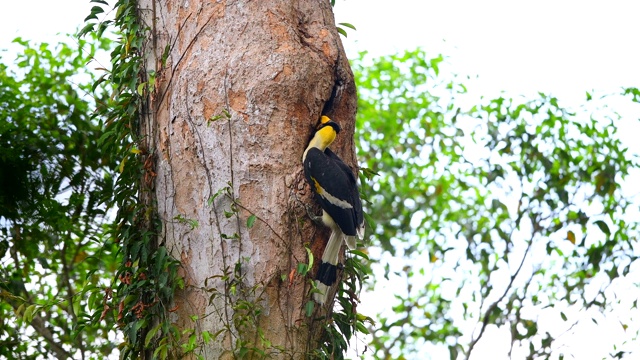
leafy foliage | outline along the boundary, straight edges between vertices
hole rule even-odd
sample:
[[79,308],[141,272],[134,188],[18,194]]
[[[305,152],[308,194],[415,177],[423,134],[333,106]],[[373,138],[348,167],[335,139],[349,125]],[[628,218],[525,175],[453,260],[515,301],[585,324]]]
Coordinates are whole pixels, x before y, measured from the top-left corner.
[[140,124],[147,96],[154,91],[154,74],[145,72],[143,57],[145,43],[149,29],[140,23],[136,0],[118,0],[113,6],[115,18],[100,20],[97,15],[107,12],[109,4],[103,0],[89,0],[95,4],[85,20],[86,24],[79,33],[80,37],[90,34],[101,38],[109,29],[115,29],[118,37],[111,53],[111,68],[94,82],[94,87],[107,83],[111,92],[108,101],[98,106],[95,116],[105,118],[104,128],[98,144],[106,155],[112,170],[118,172],[111,200],[118,210],[113,223],[107,230],[107,236],[118,244],[121,258],[113,284],[113,297],[106,305],[121,328],[124,338],[121,348],[121,358],[169,358],[193,350],[194,343],[190,334],[182,333],[169,319],[174,293],[183,284],[178,275],[179,263],[158,240],[157,235],[161,225],[150,195],[155,175],[155,162],[141,135]]
[[427,344],[440,344],[449,348],[450,358],[468,358],[489,326],[511,329],[511,351],[533,358],[549,358],[558,333],[537,327],[537,312],[554,313],[565,321],[576,322],[560,310],[569,307],[607,311],[617,300],[608,298],[605,285],[629,273],[632,265],[637,263],[637,252],[632,250],[638,233],[637,221],[624,217],[631,204],[620,188],[629,170],[638,166],[637,158],[628,154],[616,134],[616,115],[610,112],[572,111],[561,106],[557,98],[543,94],[532,100],[492,99],[464,109],[466,89],[454,81],[443,81],[438,77],[442,56],[430,60],[422,50],[373,59],[362,53],[354,65],[360,96],[356,138],[360,141],[358,156],[363,166],[378,173],[371,190],[375,193],[366,211],[374,218],[373,242],[382,248],[379,265],[371,265],[377,281],[371,285],[391,287],[387,300],[393,303],[392,311],[384,311],[373,334],[373,350],[379,358],[421,358]]
[[[360,297],[363,285],[368,277],[368,270],[366,266],[369,259],[366,253],[359,250],[350,250],[340,275],[341,279],[336,293],[335,304],[330,314],[331,320],[324,324],[324,331],[319,343],[320,347],[309,356],[310,358],[327,359],[344,359],[354,338],[357,339],[359,335],[370,334],[367,325],[374,325],[374,319],[359,312],[358,306],[361,302]],[[312,299],[309,303],[313,306]]]
[[[97,146],[101,123],[89,120],[95,100],[87,95],[91,90],[91,75],[84,70],[97,51],[108,49],[108,40],[79,41],[76,48],[63,43],[54,46],[34,44],[19,38],[14,41],[23,47],[23,51],[15,61],[15,72],[0,64],[0,182],[0,267],[0,357],[30,359],[43,358],[41,354],[54,354],[59,358],[83,358],[90,354],[103,357],[111,353],[116,346],[106,338],[112,336],[113,320],[99,321],[103,300],[106,295],[105,282],[114,269],[114,243],[104,242],[102,231],[108,208],[102,201],[112,190],[112,175],[105,166],[104,155]],[[91,308],[101,309],[92,314]]]

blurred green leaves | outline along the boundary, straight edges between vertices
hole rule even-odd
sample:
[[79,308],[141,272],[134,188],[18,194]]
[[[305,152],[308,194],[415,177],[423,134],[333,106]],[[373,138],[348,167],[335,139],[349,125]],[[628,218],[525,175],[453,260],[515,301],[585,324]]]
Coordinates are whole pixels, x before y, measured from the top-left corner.
[[89,120],[97,99],[90,97],[92,76],[84,70],[97,52],[109,48],[108,40],[75,40],[77,45],[59,44],[32,44],[20,38],[13,41],[23,47],[12,68],[0,63],[0,251],[0,318],[0,337],[5,345],[0,346],[0,357],[31,359],[47,354],[58,357],[108,356],[116,346],[104,339],[114,324],[107,322],[90,324],[89,318],[100,318],[100,313],[92,313],[88,307],[100,308],[106,293],[102,283],[114,269],[113,246],[103,244],[102,229],[110,205],[102,201],[111,196],[112,176],[106,168],[103,154],[96,143],[100,136],[101,123]]
[[[470,101],[463,86],[455,78],[445,79],[439,75],[443,57],[429,58],[421,49],[375,59],[364,53],[352,64],[360,93],[356,138],[361,166],[379,174],[362,187],[368,193],[366,207],[375,224],[371,238],[382,250],[378,265],[372,264],[374,286],[394,286],[384,293],[394,293],[392,311],[384,311],[373,333],[373,347],[378,358],[417,357],[428,343],[447,345],[452,358],[468,357],[488,326],[510,326],[512,347],[533,357],[549,357],[553,336],[541,330],[529,313],[558,305],[588,308],[595,306],[606,312],[612,305],[603,288],[589,288],[592,279],[609,281],[629,273],[630,265],[638,260],[632,248],[638,231],[637,222],[624,218],[630,204],[620,188],[629,170],[638,166],[637,157],[628,154],[616,133],[617,115],[611,111],[596,111],[592,108],[570,110],[563,107],[557,98],[541,93],[532,99],[516,100],[503,97]],[[631,88],[626,93],[635,96]]]

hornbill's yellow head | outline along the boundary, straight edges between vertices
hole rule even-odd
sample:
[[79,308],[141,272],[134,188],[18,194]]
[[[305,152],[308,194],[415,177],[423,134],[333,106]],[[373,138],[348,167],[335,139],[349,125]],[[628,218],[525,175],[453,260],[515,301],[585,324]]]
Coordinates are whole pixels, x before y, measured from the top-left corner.
[[341,128],[338,123],[335,122],[328,117],[323,115],[321,118],[320,123],[317,127],[316,129],[319,130],[327,126],[331,126],[335,131],[337,135],[340,132]]
[[334,141],[336,136],[341,130],[339,124],[333,121],[327,116],[322,116],[320,122],[314,135],[314,141],[317,146],[323,150],[327,147]]
[[339,124],[333,121],[327,116],[322,116],[320,123],[316,128],[316,130],[313,136],[310,140],[309,144],[303,155],[303,163],[310,148],[315,148],[319,149],[323,152],[335,139],[337,135],[341,130]]

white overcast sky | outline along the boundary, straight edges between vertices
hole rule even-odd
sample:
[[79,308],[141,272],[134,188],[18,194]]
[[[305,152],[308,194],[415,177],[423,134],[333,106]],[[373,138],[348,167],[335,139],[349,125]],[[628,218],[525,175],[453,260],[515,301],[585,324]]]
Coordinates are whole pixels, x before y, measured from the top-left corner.
[[[442,53],[448,57],[452,68],[456,73],[479,78],[469,85],[475,89],[475,83],[486,95],[503,90],[512,95],[542,91],[562,97],[580,95],[589,90],[610,90],[622,86],[640,86],[640,32],[637,27],[640,1],[593,1],[559,0],[526,1],[504,0],[477,1],[375,0],[337,0],[335,9],[337,22],[349,22],[357,27],[356,31],[348,29],[348,38],[344,40],[347,51],[352,54],[360,50],[367,50],[376,55],[396,52],[421,46],[431,55]],[[39,41],[55,41],[57,33],[72,33],[81,24],[91,6],[88,0],[28,0],[24,1],[3,1],[0,17],[0,48],[6,48],[11,39],[18,36]]]
[[356,26],[357,31],[350,31],[345,45],[349,51],[368,50],[376,54],[389,53],[421,46],[434,55],[441,53],[447,55],[455,71],[464,75],[479,76],[479,84],[487,91],[505,91],[516,94],[538,91],[551,92],[560,96],[593,89],[609,89],[622,86],[640,86],[640,54],[638,22],[640,1],[546,1],[495,0],[485,1],[337,0],[336,15],[338,22],[349,22]]
[[[549,93],[574,103],[585,98],[585,91],[615,92],[623,86],[640,86],[640,1],[608,1],[544,0],[540,1],[494,0],[490,1],[468,0],[461,1],[379,0],[337,0],[335,10],[337,22],[347,22],[356,26],[356,31],[348,29],[348,38],[343,40],[348,54],[352,55],[361,50],[366,50],[375,55],[387,54],[422,46],[432,57],[441,53],[448,58],[449,69],[457,74],[472,77],[464,82],[472,93],[493,97],[503,91],[509,96],[542,92]],[[0,15],[0,49],[11,48],[10,40],[18,36],[35,41],[55,42],[64,38],[57,33],[72,33],[81,25],[91,6],[88,0],[29,0],[15,1],[3,0]],[[592,347],[604,339],[589,337],[590,331],[586,328],[579,344],[587,359],[599,352]],[[625,123],[623,134],[630,143],[640,144],[636,141],[639,127],[637,115]],[[3,63],[11,63],[15,53],[0,53]],[[491,354],[493,349],[487,347],[486,354]]]
[[[640,31],[637,26],[640,12],[640,1],[596,1],[556,0],[528,1],[506,0],[475,1],[379,0],[336,0],[335,13],[338,22],[349,22],[357,27],[357,31],[347,29],[349,36],[344,40],[347,51],[352,54],[360,50],[367,50],[376,55],[395,52],[422,46],[431,55],[442,53],[448,57],[454,71],[462,75],[478,76],[477,85],[487,94],[503,90],[513,95],[541,91],[560,96],[571,96],[591,89],[608,90],[623,86],[640,86]],[[73,33],[88,13],[91,6],[88,0],[36,0],[10,1],[4,0],[0,13],[0,48],[6,48],[11,39],[17,36],[40,41],[54,41],[57,33]]]

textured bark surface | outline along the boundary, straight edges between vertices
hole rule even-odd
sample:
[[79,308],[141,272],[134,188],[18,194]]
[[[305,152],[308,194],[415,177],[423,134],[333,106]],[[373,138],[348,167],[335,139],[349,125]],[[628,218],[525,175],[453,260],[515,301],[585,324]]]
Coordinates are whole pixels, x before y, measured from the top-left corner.
[[[239,316],[230,305],[244,297],[257,303],[263,310],[257,325],[272,344],[285,348],[284,352],[267,349],[276,358],[300,358],[315,345],[319,327],[303,314],[304,304],[308,301],[309,279],[289,276],[299,262],[308,262],[305,244],[312,247],[316,260],[320,258],[327,233],[315,227],[308,218],[303,204],[313,204],[302,174],[301,157],[313,128],[323,112],[338,121],[343,129],[333,149],[349,163],[355,164],[353,137],[356,101],[353,78],[334,23],[334,18],[329,0],[191,1],[164,1],[140,0],[141,15],[152,34],[146,47],[148,71],[156,71],[156,89],[150,98],[148,113],[141,124],[156,159],[155,197],[163,226],[160,239],[181,263],[188,287],[177,295],[175,319],[182,328],[215,333],[229,325],[233,332],[223,331],[214,342],[196,351],[208,359],[231,357],[240,337],[259,347],[265,347],[252,336],[255,329],[249,326],[240,331],[233,321]],[[226,186],[241,205],[237,216],[225,216],[233,208],[231,199],[223,194]],[[224,286],[223,273],[240,282],[234,292]],[[250,230],[246,224],[251,213],[258,218]],[[188,318],[193,315],[200,316],[195,322]],[[242,271],[233,274],[238,263]]]

